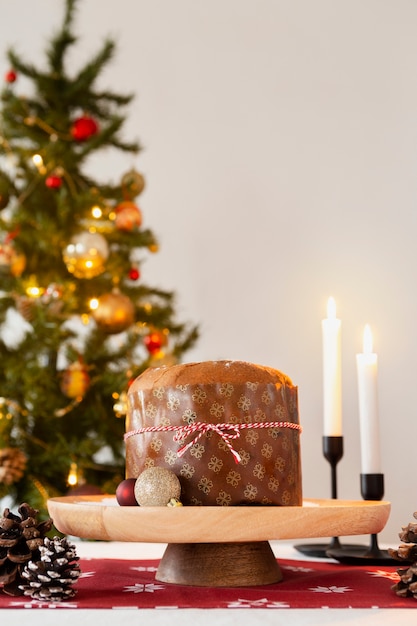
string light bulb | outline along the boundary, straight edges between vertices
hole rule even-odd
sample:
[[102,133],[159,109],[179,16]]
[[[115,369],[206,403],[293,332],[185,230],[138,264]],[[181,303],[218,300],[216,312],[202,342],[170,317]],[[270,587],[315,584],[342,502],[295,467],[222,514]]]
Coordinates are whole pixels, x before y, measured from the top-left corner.
[[91,212],[92,216],[96,219],[100,219],[102,217],[103,213],[101,208],[97,205],[96,205],[92,207]]
[[42,156],[39,154],[35,154],[32,156],[32,160],[39,173],[42,175],[46,174],[46,168],[45,168]]
[[74,486],[78,484],[78,468],[76,463],[72,462],[70,466],[70,468],[67,479],[67,484],[70,486]]

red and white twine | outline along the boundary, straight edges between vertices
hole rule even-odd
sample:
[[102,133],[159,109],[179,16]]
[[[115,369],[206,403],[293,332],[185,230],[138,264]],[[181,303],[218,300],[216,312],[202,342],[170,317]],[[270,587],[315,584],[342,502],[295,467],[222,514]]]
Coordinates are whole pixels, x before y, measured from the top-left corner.
[[181,442],[191,435],[198,433],[191,441],[180,448],[177,452],[179,458],[204,435],[209,432],[216,432],[222,439],[232,454],[237,464],[242,460],[239,454],[233,447],[230,441],[240,437],[240,431],[246,429],[267,429],[287,428],[301,432],[303,428],[298,424],[285,421],[278,422],[231,423],[230,423],[221,423],[217,424],[202,422],[196,422],[182,426],[174,426],[170,425],[145,427],[127,432],[124,436],[125,441],[133,436],[149,432],[174,432],[173,442]]

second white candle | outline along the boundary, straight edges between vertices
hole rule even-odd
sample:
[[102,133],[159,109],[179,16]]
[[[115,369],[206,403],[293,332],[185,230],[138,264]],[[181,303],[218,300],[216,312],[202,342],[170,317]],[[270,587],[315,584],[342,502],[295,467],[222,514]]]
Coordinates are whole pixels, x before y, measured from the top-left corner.
[[381,473],[380,443],[379,428],[377,387],[377,354],[373,352],[372,341],[372,335],[370,327],[367,325],[364,330],[363,341],[363,353],[356,354],[358,390],[360,430],[361,452],[361,474],[368,474]]

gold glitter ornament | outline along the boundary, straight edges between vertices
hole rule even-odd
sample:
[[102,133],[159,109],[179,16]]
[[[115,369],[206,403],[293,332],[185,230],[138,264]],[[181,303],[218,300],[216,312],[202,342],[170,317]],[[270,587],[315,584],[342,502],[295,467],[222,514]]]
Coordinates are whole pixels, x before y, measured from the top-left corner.
[[63,373],[61,384],[61,390],[67,398],[83,399],[90,385],[90,379],[87,368],[81,360],[78,360],[68,366],[68,367]]
[[105,271],[105,263],[109,254],[109,249],[106,239],[100,234],[86,231],[76,234],[65,248],[63,252],[63,258],[69,272],[79,278],[91,279]]
[[121,182],[122,190],[123,194],[126,199],[132,199],[139,195],[143,190],[145,186],[145,181],[143,175],[139,172],[133,169],[123,175]]
[[173,500],[179,501],[181,492],[181,486],[178,477],[171,471],[165,468],[159,467],[151,467],[144,470],[139,476],[136,481],[134,491],[136,500],[140,506],[168,506],[169,502]]
[[123,294],[119,290],[115,289],[111,292],[100,296],[97,308],[92,311],[92,315],[97,324],[101,329],[110,334],[116,334],[122,332],[128,328],[134,323],[135,309],[133,304],[129,297]]

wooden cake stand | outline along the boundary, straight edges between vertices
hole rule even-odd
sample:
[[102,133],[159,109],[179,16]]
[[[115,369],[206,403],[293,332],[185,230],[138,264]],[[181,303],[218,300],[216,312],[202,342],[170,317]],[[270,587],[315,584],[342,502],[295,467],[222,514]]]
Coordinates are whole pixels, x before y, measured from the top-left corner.
[[168,543],[155,576],[158,581],[183,585],[215,587],[232,586],[251,586],[275,583],[283,579],[281,570],[269,543],[272,540],[344,536],[379,533],[384,527],[390,514],[390,502],[380,501],[305,500],[302,506],[280,507],[190,507],[159,507],[119,506],[113,496],[69,496],[48,499],[48,509],[55,527],[64,534],[87,539],[135,542]]

